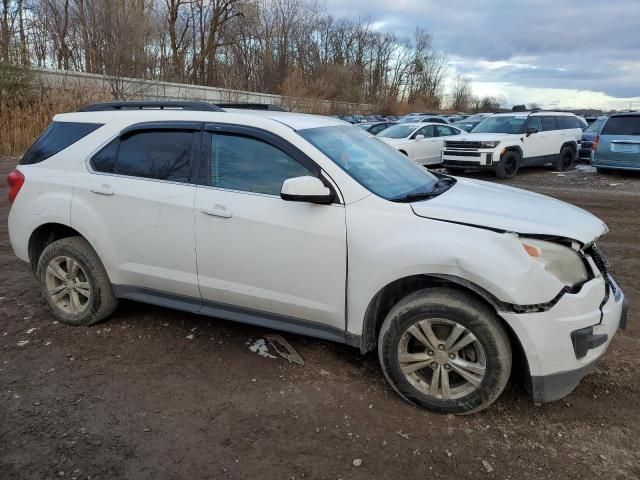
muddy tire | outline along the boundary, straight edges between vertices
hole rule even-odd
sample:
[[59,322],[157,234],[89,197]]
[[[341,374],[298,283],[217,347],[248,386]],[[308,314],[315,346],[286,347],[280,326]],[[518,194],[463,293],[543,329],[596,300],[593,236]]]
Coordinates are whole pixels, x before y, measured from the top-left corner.
[[400,300],[390,311],[381,328],[378,341],[378,353],[381,366],[387,380],[397,393],[407,401],[441,413],[464,414],[476,412],[489,406],[500,396],[508,381],[512,364],[512,352],[507,333],[492,309],[474,296],[458,290],[447,288],[431,288],[416,292]]
[[496,177],[503,179],[510,179],[516,176],[520,166],[520,161],[521,159],[519,153],[514,151],[507,151],[502,155],[499,163],[496,168]]
[[42,293],[54,315],[64,323],[75,326],[85,326],[92,325],[108,317],[115,309],[118,303],[107,274],[96,253],[86,240],[80,237],[67,237],[54,242],[46,247],[39,258],[36,271],[36,277],[40,285]]
[[562,148],[558,157],[554,163],[554,169],[557,171],[564,171],[569,170],[573,166],[575,155],[573,149],[566,146]]

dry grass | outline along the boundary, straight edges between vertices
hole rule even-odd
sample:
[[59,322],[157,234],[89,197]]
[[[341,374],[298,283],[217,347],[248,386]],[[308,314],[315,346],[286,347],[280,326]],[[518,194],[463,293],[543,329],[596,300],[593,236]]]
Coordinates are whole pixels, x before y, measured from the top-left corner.
[[7,155],[21,154],[30,146],[37,137],[51,122],[54,115],[75,110],[89,103],[109,100],[112,96],[106,91],[91,89],[49,89],[42,88],[30,90],[27,95],[22,95],[18,101],[11,98],[3,98],[0,104],[0,154]]

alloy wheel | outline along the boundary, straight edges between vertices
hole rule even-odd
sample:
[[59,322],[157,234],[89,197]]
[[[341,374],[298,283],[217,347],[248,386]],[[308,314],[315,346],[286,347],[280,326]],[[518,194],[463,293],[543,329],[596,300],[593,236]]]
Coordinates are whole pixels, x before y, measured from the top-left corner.
[[52,303],[59,309],[68,314],[76,315],[81,313],[89,306],[92,290],[86,274],[78,262],[68,256],[59,256],[52,259],[47,266],[45,279],[47,292]]
[[452,320],[444,319],[424,319],[412,324],[401,336],[398,346],[398,359],[401,370],[408,382],[425,395],[442,400],[453,400],[467,396],[479,388],[486,373],[486,357],[483,347],[475,336],[464,326]]

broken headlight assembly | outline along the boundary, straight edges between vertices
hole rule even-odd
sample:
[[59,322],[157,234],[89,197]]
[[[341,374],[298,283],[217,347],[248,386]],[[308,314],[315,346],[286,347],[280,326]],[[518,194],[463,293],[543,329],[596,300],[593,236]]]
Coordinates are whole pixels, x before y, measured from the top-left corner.
[[565,285],[570,287],[588,280],[589,276],[585,263],[579,253],[573,249],[567,246],[558,243],[528,238],[522,238],[521,241],[525,251],[531,259],[538,262],[546,271],[555,277]]

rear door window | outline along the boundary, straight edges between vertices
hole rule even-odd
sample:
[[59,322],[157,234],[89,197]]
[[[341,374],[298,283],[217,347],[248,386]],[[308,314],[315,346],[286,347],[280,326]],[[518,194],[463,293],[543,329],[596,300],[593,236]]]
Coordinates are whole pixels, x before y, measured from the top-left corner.
[[41,135],[23,157],[20,163],[22,165],[30,165],[42,162],[70,146],[102,126],[103,124],[78,122],[53,122],[49,126]]
[[194,136],[194,132],[185,130],[154,130],[135,132],[122,138],[119,147],[116,165],[116,174],[154,179],[188,183],[191,177]]
[[610,117],[604,126],[602,131],[602,135],[640,135],[640,115],[636,115],[632,116],[622,116]]
[[571,116],[558,116],[557,119],[558,125],[558,129],[572,129],[581,128],[580,124],[576,118]]
[[449,136],[458,134],[457,130],[454,129],[447,126],[441,125],[437,125],[436,128],[439,137]]

